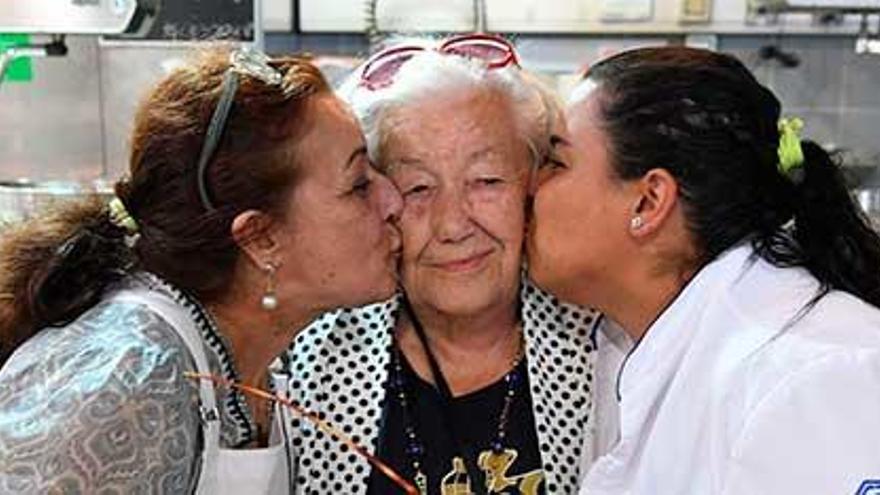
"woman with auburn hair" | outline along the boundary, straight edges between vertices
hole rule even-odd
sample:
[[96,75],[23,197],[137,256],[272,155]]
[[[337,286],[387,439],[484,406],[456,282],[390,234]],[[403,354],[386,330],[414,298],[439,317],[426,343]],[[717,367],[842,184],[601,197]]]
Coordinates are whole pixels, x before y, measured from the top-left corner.
[[141,104],[135,117],[129,178],[118,183],[109,207],[95,199],[41,215],[6,232],[0,245],[0,328],[4,365],[0,373],[0,493],[287,493],[293,490],[293,461],[287,438],[290,418],[286,409],[230,389],[215,392],[209,381],[194,382],[186,373],[210,374],[232,382],[284,391],[270,365],[304,325],[327,309],[385,299],[393,293],[399,236],[391,224],[401,208],[401,199],[391,183],[372,169],[355,117],[331,92],[319,71],[304,57],[269,59],[256,51],[214,52],[164,77]]
[[880,240],[851,200],[838,167],[820,145],[799,138],[800,120],[781,118],[781,102],[733,57],[708,51],[681,47],[642,48],[617,55],[592,66],[567,109],[568,133],[558,138],[553,158],[540,174],[529,243],[530,269],[537,283],[568,301],[594,305],[620,324],[637,344],[621,369],[619,380],[620,427],[618,443],[589,469],[581,488],[581,494],[814,494],[871,493],[880,483],[880,255]]

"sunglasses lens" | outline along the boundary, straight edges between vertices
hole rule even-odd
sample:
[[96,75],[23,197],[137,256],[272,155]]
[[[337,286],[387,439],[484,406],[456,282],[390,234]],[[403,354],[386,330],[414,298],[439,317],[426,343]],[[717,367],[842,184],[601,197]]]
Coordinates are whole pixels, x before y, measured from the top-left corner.
[[482,44],[470,44],[466,45],[448,47],[448,53],[454,54],[471,58],[476,58],[491,61],[502,59],[506,56],[506,52],[502,49],[500,47]]
[[512,47],[501,41],[482,39],[462,39],[450,43],[444,47],[444,52],[470,58],[482,60],[490,64],[504,63],[512,59]]
[[[519,65],[513,46],[503,39],[482,35],[467,35],[449,40],[440,47],[438,51],[445,54],[452,54],[471,59],[477,59],[486,63],[490,68],[495,69],[512,65]],[[426,49],[425,47],[408,45],[389,49],[374,56],[371,60],[367,62],[361,76],[361,85],[371,89],[377,89],[389,86],[402,65],[411,59],[416,54]]]
[[362,82],[372,88],[380,88],[386,86],[391,83],[393,77],[399,70],[401,66],[413,57],[418,50],[409,50],[393,53],[389,52],[386,57],[381,55],[375,58],[366,68],[362,76]]

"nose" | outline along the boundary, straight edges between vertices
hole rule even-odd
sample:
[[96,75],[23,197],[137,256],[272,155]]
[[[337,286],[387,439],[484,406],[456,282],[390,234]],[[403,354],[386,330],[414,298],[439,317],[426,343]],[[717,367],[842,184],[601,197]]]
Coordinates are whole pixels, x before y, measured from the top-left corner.
[[399,219],[403,205],[403,201],[400,193],[387,177],[377,173],[373,179],[376,186],[376,197],[378,209],[383,220],[387,222],[394,222]]
[[459,242],[471,236],[475,230],[471,215],[471,208],[465,193],[457,188],[441,188],[437,193],[437,197],[432,206],[433,227],[438,239],[443,242]]

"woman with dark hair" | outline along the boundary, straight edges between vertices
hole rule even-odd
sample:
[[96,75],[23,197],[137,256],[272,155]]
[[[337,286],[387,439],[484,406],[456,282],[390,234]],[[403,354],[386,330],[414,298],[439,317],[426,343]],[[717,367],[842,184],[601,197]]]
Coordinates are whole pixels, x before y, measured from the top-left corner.
[[801,122],[782,118],[779,100],[733,57],[702,50],[668,47],[633,50],[612,57],[591,68],[567,109],[568,135],[559,136],[550,163],[539,175],[529,242],[530,270],[539,285],[574,303],[593,305],[618,322],[637,343],[621,370],[618,385],[621,413],[618,443],[587,472],[581,494],[662,494],[865,493],[880,480],[880,256],[880,241],[851,201],[837,165],[820,146],[797,137]]
[[232,382],[265,388],[286,382],[269,365],[311,319],[331,308],[380,300],[393,294],[399,236],[391,224],[401,208],[401,199],[390,182],[371,168],[362,135],[350,110],[333,95],[319,71],[305,58],[268,59],[258,51],[213,52],[165,77],[140,105],[134,124],[129,179],[118,183],[109,207],[95,199],[37,217],[4,233],[0,248],[0,331],[4,364],[0,374],[0,493],[289,493],[295,476],[287,436],[291,419],[284,408],[229,390],[215,392],[209,381],[194,382],[187,372],[213,375]]

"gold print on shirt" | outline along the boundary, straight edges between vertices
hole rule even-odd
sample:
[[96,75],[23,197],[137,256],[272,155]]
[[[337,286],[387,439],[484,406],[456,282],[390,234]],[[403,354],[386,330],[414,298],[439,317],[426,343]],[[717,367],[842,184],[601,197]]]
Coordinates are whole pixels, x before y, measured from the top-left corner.
[[[506,449],[498,454],[490,450],[484,451],[478,456],[478,466],[485,473],[487,493],[489,495],[537,495],[540,486],[544,479],[542,470],[538,469],[519,475],[508,475],[508,471],[518,456],[518,452],[513,449]],[[453,460],[453,470],[443,477],[441,484],[441,495],[472,495],[470,480],[466,471],[463,460],[456,456]]]
[[441,495],[472,495],[469,477],[466,471],[463,459],[459,457],[454,457],[452,461],[453,465],[453,470],[443,477],[441,483]]
[[[506,494],[510,493],[526,495],[537,495],[539,487],[543,480],[543,472],[540,468],[521,475],[508,476],[507,472],[513,464],[518,456],[518,452],[513,449],[505,449],[501,452],[497,453],[490,450],[482,452],[478,459],[478,465],[486,474],[487,489],[489,494]],[[518,489],[512,492],[506,490],[511,487]]]

